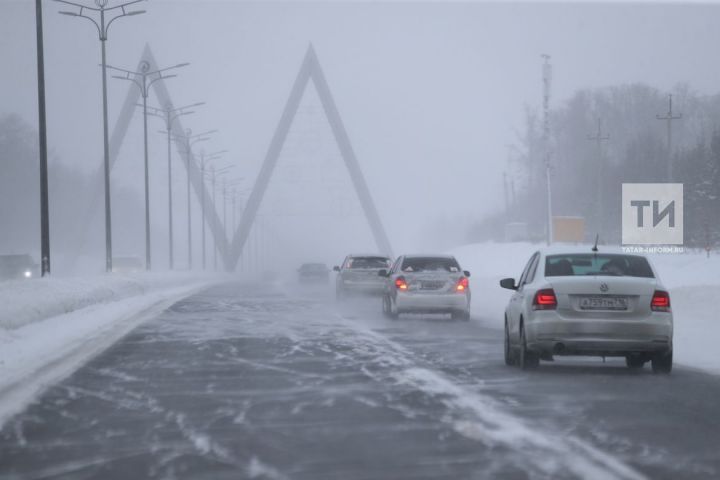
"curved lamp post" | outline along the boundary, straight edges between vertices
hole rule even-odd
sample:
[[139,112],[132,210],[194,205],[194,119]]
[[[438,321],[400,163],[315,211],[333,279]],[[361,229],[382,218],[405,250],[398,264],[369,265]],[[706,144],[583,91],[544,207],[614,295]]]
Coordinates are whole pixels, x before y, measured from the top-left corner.
[[[59,11],[60,14],[86,19],[90,21],[96,26],[101,44],[102,74],[103,120],[104,148],[104,174],[105,208],[106,258],[106,272],[112,272],[112,236],[110,190],[110,166],[108,122],[106,62],[106,43],[110,25],[116,20],[123,17],[138,15],[144,13],[144,10],[127,11],[126,7],[146,0],[134,0],[107,8],[108,0],[95,0],[96,8],[65,0],[53,0],[74,7],[79,11]],[[85,14],[91,12],[97,12],[99,18],[97,19]],[[111,13],[110,18],[105,17],[107,13]]]
[[147,127],[147,117],[148,113],[147,100],[150,88],[157,81],[175,77],[177,75],[166,75],[165,72],[189,65],[189,63],[184,63],[161,69],[151,70],[150,62],[143,60],[140,64],[140,71],[136,72],[107,65],[106,68],[120,72],[124,75],[113,75],[113,78],[130,81],[136,85],[140,90],[143,101],[144,160],[145,215],[145,238],[146,260],[146,270],[151,270],[151,246],[150,223],[149,192],[148,140]]

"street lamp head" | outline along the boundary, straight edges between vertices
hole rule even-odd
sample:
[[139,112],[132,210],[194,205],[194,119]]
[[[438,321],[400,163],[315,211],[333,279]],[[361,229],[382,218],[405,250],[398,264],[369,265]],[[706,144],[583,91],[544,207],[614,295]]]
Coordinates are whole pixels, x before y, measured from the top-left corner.
[[68,11],[61,11],[57,13],[59,13],[63,15],[71,16],[75,17],[79,16],[77,13]]
[[190,65],[189,61],[184,63],[181,63],[176,65],[173,67],[171,68],[179,68]]
[[137,10],[135,11],[128,12],[124,15],[129,16],[133,16],[143,14],[147,12],[144,10]]

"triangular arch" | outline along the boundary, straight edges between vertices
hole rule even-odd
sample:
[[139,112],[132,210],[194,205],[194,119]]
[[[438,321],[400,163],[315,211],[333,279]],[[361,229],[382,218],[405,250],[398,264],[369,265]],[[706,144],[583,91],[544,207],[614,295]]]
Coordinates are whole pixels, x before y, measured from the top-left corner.
[[247,240],[274,171],[287,136],[309,81],[312,80],[316,89],[332,132],[346,166],[379,250],[388,255],[392,255],[392,249],[358,162],[314,49],[310,44],[273,137],[235,234],[226,259],[226,268],[230,271],[235,269]]

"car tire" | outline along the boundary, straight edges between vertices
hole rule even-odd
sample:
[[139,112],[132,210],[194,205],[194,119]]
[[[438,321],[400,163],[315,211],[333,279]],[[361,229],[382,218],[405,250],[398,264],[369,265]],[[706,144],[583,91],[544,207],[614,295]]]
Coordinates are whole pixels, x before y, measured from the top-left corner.
[[520,352],[518,362],[519,365],[522,370],[529,370],[537,368],[539,365],[539,356],[534,352],[530,351],[527,347],[527,343],[526,339],[524,326],[521,325],[520,336]]
[[396,319],[398,318],[398,314],[392,310],[392,303],[390,299],[387,295],[383,295],[383,313],[385,317],[392,319]]
[[504,332],[504,358],[506,366],[512,366],[516,365],[517,361],[511,346],[510,341],[509,333],[507,324],[506,322]]
[[645,361],[642,357],[637,356],[633,355],[628,355],[624,358],[626,358],[626,366],[631,369],[640,369],[644,367]]
[[672,351],[668,352],[657,354],[653,357],[651,361],[653,373],[660,374],[670,374],[672,370],[673,364],[673,355]]
[[470,314],[469,310],[456,310],[451,312],[451,318],[454,320],[459,320],[468,321],[470,318]]

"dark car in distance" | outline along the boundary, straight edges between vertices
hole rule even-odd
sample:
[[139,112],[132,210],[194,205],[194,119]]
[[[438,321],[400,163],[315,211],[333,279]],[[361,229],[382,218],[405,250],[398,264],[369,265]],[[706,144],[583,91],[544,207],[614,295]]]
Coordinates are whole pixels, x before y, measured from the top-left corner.
[[298,270],[298,281],[301,283],[328,283],[330,270],[324,263],[303,263]]

